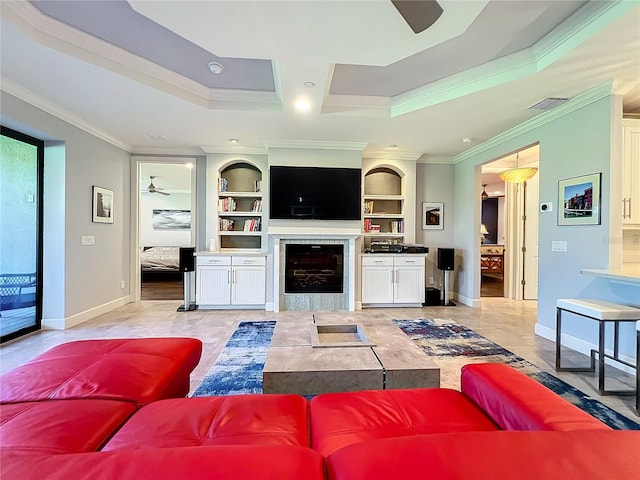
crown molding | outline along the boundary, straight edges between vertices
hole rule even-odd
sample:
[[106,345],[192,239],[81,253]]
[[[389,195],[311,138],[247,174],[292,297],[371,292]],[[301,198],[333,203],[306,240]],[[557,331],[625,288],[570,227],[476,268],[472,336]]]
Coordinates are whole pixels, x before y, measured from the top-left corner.
[[391,100],[389,97],[371,96],[328,94],[324,98],[321,110],[321,114],[339,114],[349,116],[360,116],[384,118],[389,118],[391,110],[390,108]]
[[396,96],[391,99],[391,117],[395,117],[484,90],[493,87],[504,84],[531,74],[536,73],[535,62],[531,51],[528,49],[511,54],[464,71]]
[[577,96],[568,102],[555,108],[555,109],[545,112],[510,129],[454,157],[454,163],[459,163],[503,143],[518,137],[547,123],[551,122],[612,94],[613,86],[613,81],[608,81]]
[[3,77],[0,77],[0,90],[5,92],[37,108],[74,126],[104,141],[128,152],[131,152],[131,146],[119,139],[109,134],[74,114],[64,109],[44,98],[37,95],[31,91],[14,82]]
[[619,0],[614,2],[589,2],[531,47],[459,73],[399,95],[392,98],[391,109],[391,116],[395,117],[447,101],[510,82],[541,71],[619,18],[638,7],[638,2]]
[[417,163],[426,164],[441,164],[450,165],[454,164],[454,157],[443,157],[435,156],[431,157],[427,155],[423,155],[422,157],[418,159]]
[[143,146],[132,146],[130,152],[132,156],[141,157],[149,156],[166,157],[182,157],[183,159],[190,158],[194,158],[197,156],[202,156],[203,154],[202,150],[197,147],[163,147],[159,146],[155,147]]
[[386,151],[370,152],[366,151],[368,152],[363,153],[363,159],[377,160],[400,161],[409,161],[416,162],[423,154],[420,152],[410,152]]
[[286,140],[268,139],[263,142],[268,149],[273,148],[307,149],[324,150],[339,150],[362,151],[369,143],[355,142],[342,142],[322,141],[300,140]]
[[247,147],[241,146],[219,145],[205,145],[199,147],[204,153],[209,154],[227,154],[250,155],[267,155],[267,149],[263,147]]
[[588,2],[548,34],[531,47],[535,53],[538,70],[542,70],[550,65],[582,43],[601,31],[613,22],[626,14],[640,5],[637,0],[618,0],[605,2]]
[[212,89],[159,65],[114,45],[45,15],[29,2],[2,2],[3,15],[37,42],[95,65],[120,74],[128,78],[205,108],[228,110],[252,109],[259,110],[282,110],[281,95],[276,91],[253,91],[226,89]]

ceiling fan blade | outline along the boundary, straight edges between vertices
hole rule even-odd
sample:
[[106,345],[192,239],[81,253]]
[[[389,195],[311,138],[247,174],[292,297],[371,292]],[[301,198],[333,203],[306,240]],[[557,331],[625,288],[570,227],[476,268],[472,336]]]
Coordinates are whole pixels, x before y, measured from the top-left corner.
[[442,8],[436,0],[391,0],[391,2],[414,32],[417,34],[422,32],[434,24],[439,19],[443,12]]
[[164,188],[154,186],[153,179],[157,177],[155,176],[150,176],[150,183],[148,187],[147,186],[147,191],[150,193],[158,193],[164,195],[171,195],[168,193],[162,192],[163,189],[164,191]]

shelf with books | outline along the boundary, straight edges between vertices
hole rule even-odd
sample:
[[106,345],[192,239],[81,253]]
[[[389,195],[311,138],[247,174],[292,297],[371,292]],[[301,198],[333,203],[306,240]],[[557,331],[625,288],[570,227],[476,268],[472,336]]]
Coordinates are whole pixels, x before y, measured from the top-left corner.
[[405,215],[404,210],[405,198],[403,194],[403,187],[402,176],[393,169],[385,167],[376,167],[365,173],[364,178],[363,207],[363,217],[362,228],[364,237],[389,237],[402,238],[404,234]]
[[387,219],[379,218],[364,218],[364,234],[385,234],[404,235],[404,220],[395,218],[394,219],[386,218]]
[[262,213],[262,199],[254,196],[248,197],[226,196],[218,198],[218,214],[227,215],[236,213],[257,215]]
[[217,244],[221,250],[231,249],[244,250],[260,250],[263,245],[263,213],[262,170],[256,166],[244,161],[238,161],[226,166],[218,172],[216,213],[218,218],[218,227],[217,232],[218,240]]

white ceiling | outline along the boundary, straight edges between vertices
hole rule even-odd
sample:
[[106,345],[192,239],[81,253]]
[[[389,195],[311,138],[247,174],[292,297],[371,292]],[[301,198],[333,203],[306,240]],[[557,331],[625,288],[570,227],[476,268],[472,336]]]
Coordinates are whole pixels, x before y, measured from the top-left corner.
[[[640,114],[640,6],[639,2],[564,1],[438,0],[445,12],[426,32],[414,34],[388,0],[341,1],[323,0],[275,1],[146,1],[114,2],[118,8],[108,9],[109,2],[0,1],[0,68],[2,89],[133,152],[184,154],[218,151],[265,152],[265,141],[348,142],[366,143],[365,156],[387,155],[443,162],[542,112],[526,108],[546,97],[574,97],[605,82],[612,82],[614,92],[624,96],[625,112]],[[203,61],[209,56],[225,66],[219,78],[210,73]],[[36,6],[65,15],[64,21],[80,26],[83,31],[43,14]],[[302,96],[311,102],[310,112],[298,113],[292,105]],[[2,122],[11,127],[13,120],[2,113]]]

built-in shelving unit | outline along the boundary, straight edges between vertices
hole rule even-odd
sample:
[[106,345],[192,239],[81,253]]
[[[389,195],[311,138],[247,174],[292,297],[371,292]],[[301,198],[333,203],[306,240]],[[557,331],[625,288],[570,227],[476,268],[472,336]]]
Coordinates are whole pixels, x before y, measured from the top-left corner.
[[260,169],[246,162],[239,161],[226,166],[219,172],[217,198],[217,211],[218,223],[217,227],[218,243],[221,250],[261,250],[263,241],[262,182],[262,173]]
[[364,174],[363,205],[363,224],[362,231],[364,239],[364,248],[368,249],[372,241],[389,241],[393,243],[402,243],[405,236],[405,197],[403,193],[403,187],[402,176],[396,171],[387,167],[375,167]]

